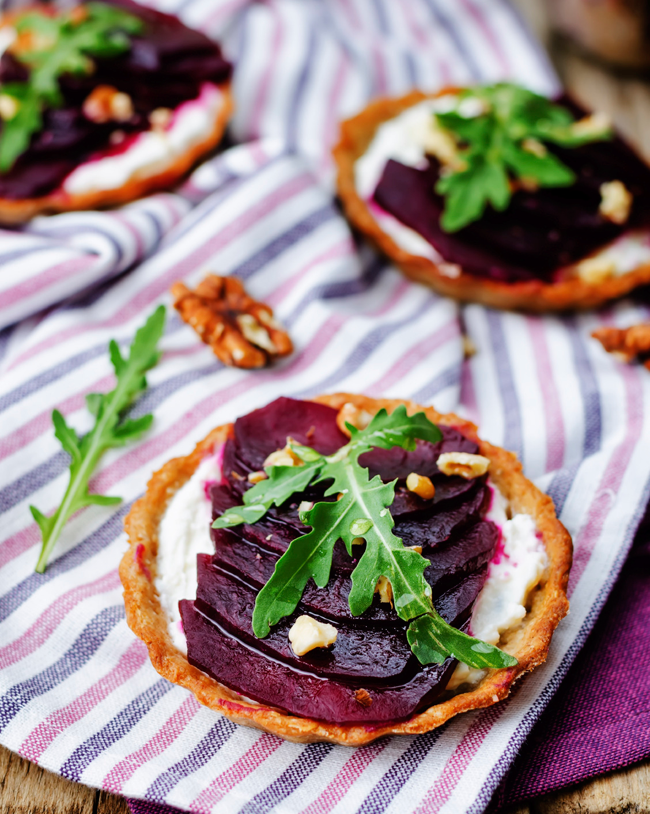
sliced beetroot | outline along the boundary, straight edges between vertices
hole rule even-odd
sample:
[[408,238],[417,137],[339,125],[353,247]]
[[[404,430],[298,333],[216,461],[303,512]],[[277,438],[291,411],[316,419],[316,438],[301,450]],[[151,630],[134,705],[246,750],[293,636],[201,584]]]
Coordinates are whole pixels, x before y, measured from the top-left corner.
[[489,491],[482,481],[478,482],[465,481],[469,488],[448,502],[436,504],[432,513],[428,515],[408,516],[397,517],[394,533],[401,538],[406,546],[421,545],[426,554],[426,549],[435,547],[472,521],[477,520],[486,507],[489,496]]
[[367,628],[361,624],[339,620],[336,626],[339,634],[332,648],[318,648],[299,658],[294,654],[289,641],[288,634],[297,617],[307,610],[301,605],[293,615],[280,621],[265,639],[256,639],[252,631],[252,616],[257,592],[214,565],[208,556],[200,554],[198,562],[198,575],[197,608],[231,633],[258,650],[293,666],[319,676],[348,681],[360,677],[369,682],[400,683],[412,675],[416,663],[406,639],[404,624],[397,630],[393,627],[385,629]]
[[[197,639],[187,634],[190,659],[228,686],[249,697],[277,705],[295,714],[338,721],[399,719],[434,699],[443,687],[451,666],[422,668],[410,651],[405,636],[406,624],[376,595],[370,608],[358,618],[351,615],[348,602],[352,572],[366,545],[355,546],[351,558],[340,540],[334,547],[330,580],[323,590],[309,580],[295,613],[275,626],[268,637],[260,641],[253,636],[251,622],[255,598],[291,542],[309,531],[297,515],[301,501],[322,499],[323,486],[293,496],[284,506],[272,508],[258,523],[212,531],[216,554],[200,557],[196,612],[184,611],[196,630],[208,631],[216,651],[211,656]],[[469,481],[441,474],[435,462],[442,451],[477,452],[477,445],[454,428],[442,427],[443,439],[438,445],[419,441],[415,451],[374,450],[361,460],[385,480],[399,479],[392,508],[396,534],[408,545],[420,545],[431,564],[424,573],[432,588],[433,603],[445,620],[457,627],[466,627],[500,535],[495,525],[481,520],[490,497],[484,478]],[[329,455],[348,441],[335,426],[336,410],[281,398],[268,407],[239,420],[224,454],[224,484],[211,486],[214,517],[239,504],[249,484],[247,474],[260,468],[269,453],[285,445],[288,435]],[[318,649],[299,658],[292,653],[287,634],[296,617],[304,613],[335,625],[340,633],[332,649]],[[433,500],[423,501],[405,488],[404,480],[412,470],[431,477],[437,489]],[[350,687],[376,692],[369,712],[360,711]],[[273,691],[262,685],[253,666],[261,661]],[[250,660],[250,671],[234,664],[235,654]],[[310,690],[319,694],[314,707],[306,707]],[[285,679],[289,687],[276,688]],[[330,711],[322,711],[326,698]]]
[[[423,668],[404,684],[398,687],[365,685],[362,678],[351,684],[316,677],[294,669],[288,665],[269,658],[238,640],[200,612],[191,601],[183,600],[180,604],[183,627],[188,641],[188,659],[190,663],[233,690],[259,702],[288,711],[293,714],[333,723],[371,723],[376,724],[404,720],[420,709],[433,703],[443,690],[456,664],[453,659],[448,659],[441,665],[434,664]],[[358,693],[361,688],[367,692]]]
[[427,580],[433,587],[434,597],[460,578],[473,572],[489,562],[496,552],[501,532],[495,524],[489,521],[481,521],[464,530],[460,535],[449,542],[423,554],[431,563],[424,573]]
[[281,397],[266,406],[237,419],[234,426],[234,442],[227,445],[224,456],[224,471],[227,477],[232,469],[238,470],[238,466],[246,466],[246,473],[262,469],[266,458],[273,452],[286,446],[288,436],[300,444],[310,446],[323,454],[332,454],[349,440],[336,426],[337,411],[331,407],[313,402],[303,401]]
[[438,597],[434,599],[434,607],[444,620],[455,627],[460,628],[468,621],[474,604],[485,582],[487,575],[487,564],[483,564],[476,572],[470,574]]
[[[550,280],[557,269],[581,258],[628,230],[650,222],[650,169],[620,138],[610,141],[596,142],[568,150],[552,145],[551,150],[576,173],[577,181],[572,186],[560,188],[542,188],[532,192],[517,190],[505,212],[497,212],[489,207],[481,219],[454,233],[446,233],[439,224],[445,202],[433,191],[440,173],[440,165],[432,157],[427,168],[419,169],[389,159],[374,194],[374,199],[383,209],[414,230],[431,243],[447,262],[460,264],[468,274],[511,282],[529,279]],[[625,224],[618,226],[599,214],[601,184],[614,180],[621,180],[634,196],[631,216]]]
[[359,461],[362,466],[368,467],[370,477],[378,475],[385,481],[396,479],[405,480],[411,472],[430,477],[445,477],[440,472],[436,464],[438,456],[443,453],[456,451],[474,454],[478,453],[478,445],[465,437],[455,428],[440,424],[439,428],[443,437],[441,441],[433,444],[425,441],[416,440],[416,450],[410,451],[397,447],[386,450],[379,448],[375,448],[359,457]]

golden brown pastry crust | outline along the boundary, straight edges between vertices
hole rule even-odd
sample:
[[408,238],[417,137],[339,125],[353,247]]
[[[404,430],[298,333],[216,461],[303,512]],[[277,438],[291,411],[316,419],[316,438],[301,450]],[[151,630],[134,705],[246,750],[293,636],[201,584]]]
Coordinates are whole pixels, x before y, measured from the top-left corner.
[[538,280],[510,283],[491,280],[464,273],[453,279],[445,275],[436,263],[425,257],[414,255],[401,248],[378,224],[366,203],[357,193],[354,175],[354,164],[366,151],[379,125],[421,101],[448,93],[458,92],[458,88],[448,87],[435,94],[414,91],[401,98],[382,98],[371,103],[357,116],[342,122],[340,140],[333,152],[338,169],[337,186],[348,219],[385,253],[411,279],[426,284],[442,294],[463,301],[471,301],[502,309],[518,309],[537,312],[593,308],[629,292],[633,289],[650,281],[650,263],[641,265],[629,272],[597,283],[588,283],[577,277],[547,284]]
[[[230,81],[218,86],[222,94],[222,105],[215,119],[212,130],[202,141],[190,148],[159,172],[139,178],[136,171],[123,186],[108,190],[101,190],[78,194],[67,194],[62,187],[45,196],[22,199],[0,199],[0,224],[23,224],[37,215],[71,211],[101,209],[125,204],[158,191],[167,190],[176,185],[187,172],[204,156],[216,147],[221,139],[234,108]],[[35,5],[21,11],[0,16],[0,28],[28,12],[42,7]]]
[[401,723],[389,725],[336,725],[294,716],[277,709],[248,702],[189,663],[186,657],[171,643],[166,616],[160,605],[155,585],[158,526],[172,494],[190,478],[204,456],[232,432],[232,424],[215,428],[188,456],[171,460],[152,476],[145,495],[135,503],[124,523],[130,544],[120,566],[128,625],[146,643],[153,666],[163,677],[190,690],[201,703],[234,721],[278,735],[288,740],[302,743],[326,741],[357,747],[389,734],[420,734],[438,727],[458,713],[489,706],[506,697],[516,679],[545,661],[553,632],[568,610],[566,589],[572,557],[571,538],[556,516],[552,501],[523,476],[521,465],[513,454],[479,439],[474,425],[452,414],[440,415],[431,407],[422,407],[409,401],[378,399],[343,393],[318,397],[313,400],[339,409],[349,402],[373,414],[383,406],[390,411],[403,403],[411,413],[422,409],[433,422],[453,426],[479,444],[481,453],[490,459],[490,477],[516,512],[525,512],[533,517],[544,542],[549,560],[548,576],[533,593],[528,614],[520,625],[501,641],[500,645],[519,659],[518,666],[490,671],[474,690],[456,695],[432,706]]

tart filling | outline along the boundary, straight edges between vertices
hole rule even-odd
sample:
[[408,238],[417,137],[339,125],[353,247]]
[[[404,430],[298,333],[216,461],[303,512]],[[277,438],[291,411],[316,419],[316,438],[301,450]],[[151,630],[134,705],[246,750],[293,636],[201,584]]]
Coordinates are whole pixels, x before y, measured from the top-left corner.
[[[446,202],[435,188],[448,173],[457,143],[444,140],[450,136],[435,125],[435,114],[461,109],[461,116],[471,120],[481,113],[462,101],[459,106],[454,93],[418,102],[377,127],[365,153],[354,163],[356,190],[382,229],[404,250],[437,263],[442,273],[454,279],[463,273],[509,283],[534,279],[552,282],[577,274],[589,282],[626,273],[650,260],[650,170],[619,137],[570,147],[537,143],[540,149],[560,159],[575,175],[575,183],[558,187],[515,186],[507,208],[500,211],[488,206],[479,219],[456,231],[448,231],[440,224]],[[580,111],[566,99],[561,104],[579,116]],[[591,254],[586,267],[577,262]]]
[[[187,28],[176,18],[125,0],[113,0],[109,3],[81,5],[55,16],[48,7],[38,7],[23,15],[5,19],[0,31],[5,49],[0,58],[0,82],[4,87],[0,99],[0,115],[4,119],[0,133],[0,198],[10,201],[39,198],[59,191],[69,195],[117,189],[135,177],[149,177],[174,165],[178,157],[209,140],[225,101],[224,92],[233,68],[223,57],[218,45],[201,33]],[[43,98],[36,95],[31,81],[42,59],[58,60],[57,50],[67,46],[87,28],[99,25],[92,8],[99,6],[103,19],[111,8],[116,22],[103,25],[101,45],[79,46],[75,62],[57,71],[52,92]],[[33,20],[37,18],[61,26],[38,36]],[[34,104],[41,126],[27,126],[26,105]],[[20,151],[11,146],[17,137],[27,139]],[[41,55],[34,60],[33,50]]]
[[[397,617],[388,596],[378,591],[369,609],[353,618],[348,603],[351,573],[358,558],[349,556],[340,540],[335,546],[330,580],[323,590],[310,581],[295,612],[281,621],[266,638],[256,639],[250,627],[256,596],[291,541],[307,531],[299,516],[306,506],[322,498],[323,488],[314,485],[279,508],[272,508],[259,522],[213,531],[209,541],[209,495],[215,518],[237,504],[269,455],[285,445],[287,437],[330,455],[349,441],[336,424],[337,411],[325,405],[282,399],[237,421],[233,437],[215,453],[205,458],[193,475],[171,499],[160,525],[156,588],[168,617],[172,639],[184,652],[186,648],[175,607],[180,603],[189,661],[241,695],[286,709],[290,713],[338,723],[395,721],[406,718],[443,694],[453,672],[452,686],[478,680],[485,674],[457,666],[453,657],[436,664],[421,665],[408,645],[405,623]],[[530,515],[506,516],[507,504],[485,475],[469,479],[442,473],[437,464],[440,454],[460,452],[473,457],[479,447],[452,427],[441,427],[442,439],[436,443],[418,441],[415,450],[373,449],[359,460],[384,481],[399,480],[391,508],[397,534],[407,546],[416,546],[430,562],[424,575],[432,591],[434,606],[446,621],[475,635],[484,630],[494,644],[525,617],[527,597],[545,573],[546,554]],[[299,657],[290,635],[304,618],[335,629],[334,645],[309,650]],[[434,497],[424,498],[407,487],[408,475],[415,471],[434,486]],[[196,593],[196,573],[190,561],[198,554],[198,589]]]

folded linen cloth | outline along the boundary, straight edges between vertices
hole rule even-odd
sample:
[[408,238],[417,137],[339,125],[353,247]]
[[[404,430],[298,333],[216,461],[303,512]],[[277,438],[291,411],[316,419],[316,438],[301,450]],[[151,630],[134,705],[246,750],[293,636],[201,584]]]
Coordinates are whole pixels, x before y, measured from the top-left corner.
[[[178,8],[188,23],[222,34],[237,64],[235,137],[248,143],[227,150],[195,172],[180,196],[195,207],[163,237],[156,251],[126,276],[4,333],[0,369],[0,512],[0,743],[71,779],[141,799],[195,811],[482,811],[580,648],[621,568],[647,498],[650,381],[645,370],[620,365],[589,338],[589,330],[611,320],[628,323],[649,316],[646,308],[623,303],[603,313],[550,319],[499,313],[474,305],[462,309],[462,317],[479,353],[464,363],[458,305],[406,280],[366,247],[357,245],[331,198],[331,166],[325,149],[335,137],[335,122],[381,90],[400,93],[416,82],[426,87],[511,74],[547,90],[553,84],[545,63],[507,4],[485,0],[422,0],[401,4],[363,0],[272,0],[264,4],[167,1],[164,8]],[[459,410],[480,423],[483,436],[518,452],[529,475],[550,492],[577,546],[570,587],[572,612],[557,631],[548,663],[526,679],[510,699],[484,712],[461,716],[427,736],[387,739],[357,751],[327,744],[297,745],[235,725],[202,707],[183,690],[159,678],[125,623],[117,567],[124,545],[122,520],[152,471],[172,456],[185,453],[212,428],[280,395],[300,396],[345,389],[435,403],[440,410]],[[293,336],[297,353],[272,369],[253,373],[223,368],[178,318],[170,315],[160,364],[150,373],[150,388],[135,412],[155,411],[155,427],[140,443],[106,453],[91,488],[125,497],[122,507],[89,507],[70,521],[45,575],[33,573],[39,538],[27,505],[52,512],[65,489],[67,460],[53,437],[49,412],[57,406],[80,432],[89,426],[83,394],[111,387],[106,345],[112,337],[124,345],[177,278],[194,285],[209,270],[242,276],[254,297],[270,302]]]

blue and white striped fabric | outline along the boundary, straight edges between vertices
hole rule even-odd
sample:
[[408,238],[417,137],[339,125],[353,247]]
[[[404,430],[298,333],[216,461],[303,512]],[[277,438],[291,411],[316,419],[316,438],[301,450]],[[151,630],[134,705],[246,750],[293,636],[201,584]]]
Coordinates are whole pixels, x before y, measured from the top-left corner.
[[[241,0],[166,0],[160,7],[178,10],[187,22],[222,37],[236,62],[234,138],[242,142],[199,168],[178,194],[154,197],[112,213],[84,213],[41,219],[24,231],[0,235],[0,263],[12,255],[37,276],[65,263],[82,271],[56,298],[78,292],[75,299],[0,334],[0,513],[0,743],[52,770],[89,785],[206,814],[214,812],[481,812],[588,633],[625,556],[649,490],[650,380],[646,370],[620,365],[588,337],[593,328],[606,323],[627,324],[650,316],[643,308],[628,304],[580,317],[531,317],[457,305],[407,281],[369,248],[356,243],[332,198],[329,148],[336,135],[336,120],[352,113],[378,92],[511,75],[547,91],[555,85],[546,63],[507,4],[493,0],[300,0],[279,0],[250,4]],[[297,745],[234,724],[199,706],[186,691],[159,678],[125,623],[117,567],[125,545],[122,520],[153,470],[175,455],[187,453],[211,428],[282,395],[304,397],[338,389],[407,398],[463,413],[480,424],[483,436],[518,452],[529,475],[550,492],[577,546],[570,586],[572,612],[557,630],[548,663],[527,678],[509,699],[485,711],[458,717],[429,735],[386,739],[358,751],[327,744]],[[50,513],[65,489],[67,461],[53,435],[49,413],[56,406],[80,432],[90,427],[84,393],[110,388],[109,338],[126,343],[176,279],[197,283],[207,271],[238,274],[255,297],[270,302],[295,339],[296,354],[269,370],[253,372],[224,368],[177,317],[171,314],[162,344],[164,355],[136,412],[155,411],[155,427],[140,443],[106,453],[91,488],[125,498],[120,507],[89,507],[70,520],[46,574],[33,573],[40,539],[27,507],[31,503]],[[463,362],[460,318],[479,352]],[[148,259],[113,283],[105,280],[147,255]]]

